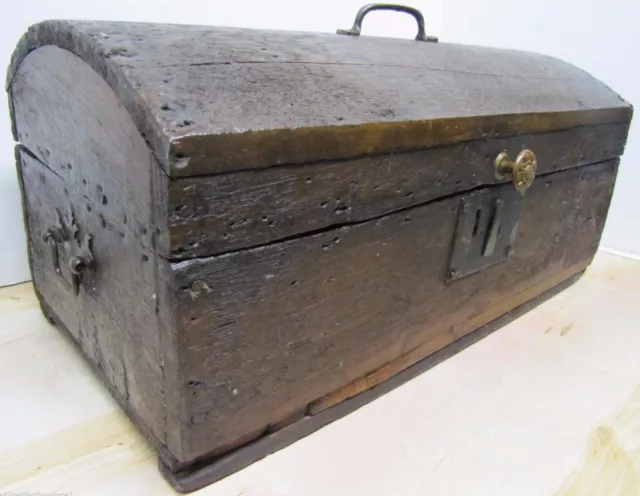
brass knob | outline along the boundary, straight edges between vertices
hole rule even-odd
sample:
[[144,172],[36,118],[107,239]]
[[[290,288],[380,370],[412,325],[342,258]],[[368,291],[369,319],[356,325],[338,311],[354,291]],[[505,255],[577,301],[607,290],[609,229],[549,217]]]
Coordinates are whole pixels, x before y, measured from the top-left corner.
[[507,174],[511,174],[515,188],[522,194],[531,186],[535,178],[537,166],[537,160],[535,155],[532,151],[525,149],[518,154],[515,161],[511,161],[507,153],[503,152],[498,155],[495,160],[495,167],[494,167],[496,178],[503,179]]

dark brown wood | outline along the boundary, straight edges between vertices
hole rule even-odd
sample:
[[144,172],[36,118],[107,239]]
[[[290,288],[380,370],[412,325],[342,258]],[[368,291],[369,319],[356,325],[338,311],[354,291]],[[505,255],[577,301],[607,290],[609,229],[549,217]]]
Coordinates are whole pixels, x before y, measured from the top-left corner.
[[[159,467],[162,473],[175,489],[184,493],[194,491],[228,476],[316,431],[330,423],[354,411],[423,373],[507,324],[573,284],[583,275],[581,271],[502,316],[457,340],[434,353],[378,383],[366,390],[314,415],[309,415],[278,431],[267,435],[251,443],[214,460],[205,461],[192,468],[175,472],[160,462]],[[566,275],[562,273],[553,282]],[[372,432],[373,437],[379,432]]]
[[[71,188],[70,184],[21,148],[18,153],[27,217],[27,231],[30,249],[29,254],[34,286],[47,315],[57,324],[65,327],[93,366],[99,369],[122,399],[126,410],[144,426],[144,433],[156,447],[166,443],[164,400],[165,388],[161,363],[162,352],[155,309],[156,274],[150,247],[146,246],[143,239],[120,222],[109,217],[101,203],[93,201]],[[56,212],[65,215],[71,206],[80,229],[93,235],[93,251],[97,262],[95,270],[84,279],[82,292],[76,297],[67,289],[53,271],[53,261],[43,237],[45,231],[56,224]],[[84,168],[83,172],[94,189],[98,186],[97,177]],[[64,276],[69,278],[66,266]]]
[[[165,379],[169,372],[163,365],[163,355],[171,352],[162,348],[161,333],[163,322],[157,317],[157,261],[155,255],[153,195],[150,176],[159,169],[131,118],[109,86],[78,57],[56,47],[45,47],[30,54],[17,71],[11,93],[16,131],[25,147],[18,152],[19,171],[23,187],[32,274],[35,286],[42,300],[55,310],[57,323],[63,323],[93,364],[101,370],[137,417],[142,420],[155,445],[166,444]],[[65,290],[53,272],[53,263],[42,233],[56,223],[56,210],[65,216],[71,207],[82,231],[92,234],[96,269],[77,298]]]
[[[64,319],[60,317],[39,292],[38,287],[34,285],[34,289],[43,314],[51,324],[55,326],[62,331],[62,335],[69,340],[70,345],[75,348],[80,355],[89,366],[91,370],[105,386],[111,395],[140,432],[149,442],[158,455],[160,463],[165,467],[173,467],[175,458],[167,449],[167,448],[150,428],[146,418],[141,416],[130,401],[117,387],[112,381],[101,364],[95,360],[94,356],[88,354],[87,350],[83,348],[80,342],[75,338],[74,334],[67,326]],[[57,305],[55,301],[51,304]]]
[[233,447],[237,438],[288,417],[293,411],[368,374],[415,349],[423,357],[532,298],[526,289],[568,268],[581,271],[595,253],[612,192],[616,161],[572,169],[538,179],[524,197],[514,254],[509,261],[447,285],[445,278],[460,200],[457,196],[415,207],[374,220],[237,253],[172,263],[161,274],[175,297],[177,327],[183,330],[178,346],[184,362],[180,372],[183,384],[194,384],[184,399],[188,413],[185,450],[195,457]]
[[14,53],[8,76],[9,86],[19,65],[30,50],[53,44],[77,54],[110,84],[151,146],[156,158],[170,176],[187,176],[276,165],[410,150],[490,137],[500,137],[606,123],[629,123],[632,108],[604,84],[582,71],[556,59],[531,53],[404,40],[308,33],[290,33],[191,26],[104,22],[46,21],[30,28]]
[[159,247],[164,256],[175,260],[214,254],[268,243],[301,234],[369,219],[479,186],[504,183],[495,178],[492,164],[499,153],[506,150],[514,157],[524,148],[535,150],[539,164],[538,175],[613,158],[622,155],[628,131],[627,124],[612,124],[500,139],[472,142],[415,152],[301,166],[288,166],[220,175],[170,180],[167,237]]
[[[179,490],[191,490],[233,471],[346,413],[424,367],[475,338],[473,332],[531,302],[586,268],[598,246],[631,118],[631,106],[598,81],[573,66],[541,55],[474,47],[361,37],[111,22],[46,21],[31,28],[18,45],[9,70],[8,86],[34,283],[45,315],[66,331],[130,417],[159,452],[162,470]],[[450,269],[452,247],[471,230],[473,217],[458,213],[471,194],[489,209],[497,197],[519,208],[505,215],[499,253],[461,272]],[[525,147],[537,154],[539,175],[521,200],[507,179],[496,179],[492,162],[504,150],[513,158]],[[71,279],[80,248],[89,271]],[[455,265],[465,265],[469,244],[456,252]]]

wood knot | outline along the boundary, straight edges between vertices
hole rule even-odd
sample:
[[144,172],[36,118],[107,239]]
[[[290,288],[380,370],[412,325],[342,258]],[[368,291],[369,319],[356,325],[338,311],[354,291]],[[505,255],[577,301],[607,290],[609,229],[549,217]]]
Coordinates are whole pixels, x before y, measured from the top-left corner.
[[188,292],[192,300],[195,300],[203,294],[207,294],[212,292],[212,291],[205,281],[200,280],[196,280],[189,285]]
[[118,48],[113,48],[108,51],[105,56],[106,59],[117,56],[120,57],[133,57],[134,55],[129,52],[127,48],[116,47]]

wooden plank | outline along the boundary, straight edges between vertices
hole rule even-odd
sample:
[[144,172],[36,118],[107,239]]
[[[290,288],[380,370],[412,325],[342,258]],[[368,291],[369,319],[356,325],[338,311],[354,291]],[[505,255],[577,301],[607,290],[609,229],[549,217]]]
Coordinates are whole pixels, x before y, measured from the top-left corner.
[[495,156],[506,150],[514,159],[524,147],[533,150],[538,158],[538,175],[613,158],[623,153],[628,130],[627,124],[611,124],[501,139],[472,142],[414,152],[300,166],[277,167],[229,174],[171,180],[168,185],[168,230],[159,249],[163,256],[173,259],[187,259],[196,256],[206,256],[272,242],[300,234],[365,220],[483,185],[498,184],[511,179],[497,180],[494,174]]
[[[33,281],[45,312],[56,324],[68,330],[89,361],[102,372],[107,382],[121,397],[126,407],[141,424],[142,431],[155,437],[153,444],[157,446],[165,442],[164,386],[159,337],[156,321],[154,290],[155,286],[155,272],[148,247],[143,246],[128,232],[119,230],[117,226],[102,227],[101,206],[88,200],[72,190],[70,185],[22,150],[20,154],[21,172],[28,222],[28,234]],[[95,271],[85,275],[79,296],[74,296],[54,272],[50,251],[43,239],[43,232],[57,224],[57,214],[66,216],[71,206],[82,234],[89,233],[93,236],[92,250],[96,261]],[[62,251],[61,257],[63,276],[69,281],[70,275],[66,266],[66,252]]]
[[[628,496],[628,482],[637,481],[640,474],[622,469],[639,460],[638,390],[640,335],[637,331],[637,302],[640,295],[640,263],[600,251],[584,276],[572,287],[491,335],[391,391],[378,387],[371,391],[377,399],[308,436],[199,492],[202,496],[259,495],[278,491],[304,495],[349,494],[422,496],[426,494],[519,494],[522,488],[539,495],[586,493],[580,483],[596,488],[592,496]],[[140,496],[140,488],[155,496],[175,495],[175,491],[161,478],[152,452],[67,340],[41,317],[31,284],[0,288],[0,402],[13,408],[5,409],[0,431],[0,476],[4,492],[39,492],[103,493]],[[253,453],[268,453],[282,447],[263,439]],[[231,466],[231,459],[216,467],[218,476]],[[485,330],[467,336],[474,339]],[[282,442],[285,432],[276,437]]]
[[[30,43],[48,44],[56,32],[68,31],[77,41],[66,40],[68,44],[77,43],[85,36],[102,48],[107,57],[124,66],[139,66],[147,68],[183,67],[191,65],[223,65],[239,63],[288,63],[376,65],[420,67],[440,71],[539,79],[584,78],[589,77],[583,71],[558,59],[541,54],[527,53],[525,60],[521,51],[446,43],[417,43],[412,39],[400,39],[366,36],[350,38],[329,33],[299,32],[198,25],[176,25],[155,23],[65,20],[55,21],[50,20],[32,26],[26,35],[35,38],[36,34],[44,34],[44,38],[30,39]],[[193,48],[185,58],[185,44]]]
[[[154,436],[156,445],[167,442],[164,397],[164,375],[158,318],[157,263],[155,255],[155,218],[151,179],[160,169],[128,113],[103,79],[78,57],[57,47],[45,47],[28,55],[17,71],[11,90],[16,131],[25,148],[20,148],[18,162],[23,188],[31,264],[35,286],[42,299],[59,317],[58,324],[64,325],[96,367],[100,368],[131,410],[142,420],[143,429]],[[68,216],[71,208],[82,234],[92,234],[96,266],[77,298],[67,291],[54,272],[51,255],[43,238],[44,231],[56,225],[58,216]],[[61,262],[65,264],[67,253],[63,253]],[[71,276],[63,265],[65,277]]]
[[[295,442],[367,404],[430,369],[488,335],[576,282],[582,273],[574,273],[575,267],[570,269],[539,285],[530,288],[531,294],[538,295],[493,321],[470,333],[428,356],[413,362],[407,362],[405,367],[386,377],[355,393],[343,397],[322,409],[302,418],[278,431],[268,434],[217,459],[201,461],[198,465],[181,471],[173,472],[160,461],[159,466],[160,472],[175,489],[181,492],[191,492],[218,481]],[[574,274],[567,278],[567,274]]]
[[536,182],[524,197],[514,256],[504,263],[446,285],[444,279],[456,223],[459,197],[453,197],[352,226],[240,252],[170,264],[170,272],[160,274],[175,293],[177,327],[182,329],[179,353],[185,361],[181,376],[189,418],[182,419],[186,427],[185,452],[195,457],[230,449],[240,437],[291,416],[302,405],[316,400],[368,374],[403,355],[420,348],[422,357],[434,352],[533,297],[527,290],[567,269],[577,272],[585,268],[596,250],[610,200],[617,161],[610,161],[587,167],[562,171]]
[[[189,176],[302,162],[412,150],[469,140],[555,130],[601,123],[629,123],[632,108],[601,82],[565,63],[536,54],[401,40],[359,39],[334,35],[240,31],[239,36],[247,38],[238,55],[230,56],[238,43],[237,33],[212,28],[99,22],[47,21],[30,28],[13,55],[8,82],[28,52],[43,45],[54,44],[79,55],[113,87],[169,176]],[[191,56],[195,53],[206,54],[206,60]]]

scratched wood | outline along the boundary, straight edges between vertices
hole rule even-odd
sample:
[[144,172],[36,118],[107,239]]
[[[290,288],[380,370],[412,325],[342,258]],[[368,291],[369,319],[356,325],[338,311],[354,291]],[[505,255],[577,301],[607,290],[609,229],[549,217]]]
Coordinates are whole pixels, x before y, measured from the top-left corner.
[[504,183],[510,179],[496,180],[493,170],[494,158],[505,149],[513,158],[524,148],[535,150],[541,174],[615,158],[623,153],[628,130],[626,123],[579,128],[551,133],[532,134],[503,139],[472,142],[409,153],[293,167],[283,167],[203,177],[183,178],[170,181],[168,187],[168,223],[165,237],[159,241],[159,248],[165,256],[174,259],[185,259],[219,253],[267,243],[304,233],[377,217],[448,195],[485,185]]
[[[166,428],[160,323],[156,317],[157,271],[153,237],[154,214],[150,176],[157,169],[153,157],[130,117],[108,85],[79,58],[56,47],[46,47],[29,54],[16,73],[12,94],[16,130],[23,144],[18,151],[18,168],[20,173],[26,214],[31,266],[35,286],[40,298],[55,310],[60,324],[68,330],[90,360],[102,371],[129,411],[137,416],[149,437],[156,446],[166,443]],[[53,262],[42,234],[57,223],[56,212],[67,217],[70,207],[82,232],[92,234],[96,269],[77,298],[68,292],[53,272]]]
[[[286,479],[289,493],[310,496],[333,494],[366,494],[370,496],[444,494],[464,496],[471,494],[521,494],[524,488],[532,494],[566,496],[635,496],[640,473],[631,469],[640,462],[640,391],[638,387],[640,335],[637,331],[637,302],[640,295],[640,263],[600,251],[584,276],[569,289],[468,348],[371,402],[303,439],[291,435],[291,445],[281,450],[285,431],[279,431],[278,442],[264,448],[263,456],[280,451],[200,491],[198,496],[261,495],[272,493]],[[0,431],[0,484],[5,492],[88,494],[98,492],[128,496],[140,496],[140,488],[155,496],[174,496],[176,492],[162,480],[152,451],[64,338],[40,316],[31,284],[0,288],[0,404],[14,406],[4,410]],[[381,387],[370,391],[375,398]],[[356,403],[356,397],[340,406]],[[454,474],[475,474],[463,478]]]
[[[577,68],[545,56],[504,50],[362,37],[133,23],[46,21],[31,28],[16,47],[7,80],[25,211],[34,284],[44,313],[68,334],[160,456],[162,470],[177,489],[194,489],[235,470],[319,426],[387,387],[419,362],[451,344],[469,343],[469,334],[558,288],[587,267],[598,245],[631,118],[631,106],[603,84]],[[526,146],[538,154],[539,175],[523,200],[513,254],[501,264],[450,283],[445,282],[461,199],[484,190],[512,191],[512,185],[493,176],[493,159],[502,150],[514,156]],[[92,233],[95,263],[74,297],[56,272],[43,233],[61,217],[72,220],[81,234]],[[64,278],[70,253],[69,244],[61,246]]]
[[[387,374],[392,367],[384,367],[365,379],[375,377],[383,382],[371,381],[371,388],[355,388],[356,383],[336,393],[342,393],[347,390],[351,393],[343,396],[340,401],[327,406],[321,410],[316,408],[328,398],[310,405],[309,415],[284,425],[274,424],[280,428],[276,430],[269,429],[264,436],[250,444],[241,447],[211,464],[200,465],[185,471],[172,472],[161,464],[160,470],[170,483],[180,491],[186,492],[200,488],[204,485],[216,482],[232,473],[242,469],[278,450],[286,447],[303,437],[314,433],[328,424],[381,397],[394,389],[446,360],[500,328],[576,282],[583,273],[579,273],[563,280],[567,273],[558,273],[551,279],[529,288],[528,292],[537,296],[499,318],[415,363],[410,362],[411,355],[418,356],[413,353],[396,361],[392,364],[396,369],[393,374]],[[389,417],[384,417],[375,432],[386,429],[382,425],[389,427]],[[562,281],[551,289],[546,289],[558,281]],[[408,410],[415,411],[413,406]],[[378,450],[380,445],[376,442]]]
[[181,379],[190,393],[185,398],[189,426],[186,442],[193,455],[226,450],[249,433],[261,434],[268,426],[292,415],[298,408],[371,373],[400,356],[419,350],[408,363],[431,353],[535,296],[525,290],[562,272],[565,278],[585,268],[596,250],[611,195],[616,161],[566,170],[537,180],[524,198],[513,259],[448,285],[445,278],[460,198],[453,197],[363,223],[222,256],[177,262],[163,276],[175,297],[177,325],[183,330],[181,346],[184,362]]
[[111,85],[152,147],[157,159],[171,176],[187,176],[292,163],[341,158],[421,148],[476,139],[546,131],[600,123],[629,123],[631,107],[608,87],[582,71],[553,58],[530,53],[438,43],[309,33],[280,33],[190,26],[103,22],[47,21],[31,27],[14,52],[8,78],[9,83],[25,55],[41,45],[57,45],[80,56]]

